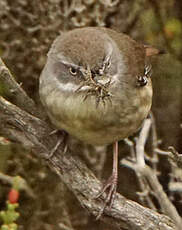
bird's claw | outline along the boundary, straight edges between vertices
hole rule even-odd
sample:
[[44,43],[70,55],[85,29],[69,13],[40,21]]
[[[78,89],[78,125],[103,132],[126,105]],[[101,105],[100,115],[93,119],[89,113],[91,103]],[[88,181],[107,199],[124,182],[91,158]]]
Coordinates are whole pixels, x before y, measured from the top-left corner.
[[103,187],[99,194],[94,198],[98,199],[99,198],[108,190],[106,197],[104,201],[104,205],[102,209],[100,211],[96,218],[98,220],[100,218],[104,211],[107,206],[110,208],[112,208],[113,203],[116,195],[117,183],[117,178],[113,173],[106,182]]
[[[64,154],[66,153],[68,148],[67,143],[67,138],[68,134],[64,131],[61,131],[63,133],[62,138],[59,138],[56,144],[53,149],[52,149],[47,157],[47,160],[53,157],[55,153],[61,144],[64,144],[63,153]],[[52,131],[49,135],[52,135],[57,133],[60,132],[60,130],[56,130]]]

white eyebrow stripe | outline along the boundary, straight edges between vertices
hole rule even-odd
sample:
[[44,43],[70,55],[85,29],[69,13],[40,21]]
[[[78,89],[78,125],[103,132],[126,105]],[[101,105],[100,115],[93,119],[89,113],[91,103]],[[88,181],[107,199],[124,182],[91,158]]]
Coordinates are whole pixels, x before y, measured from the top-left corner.
[[75,64],[70,60],[60,53],[59,53],[56,55],[59,61],[64,64],[70,66],[77,68],[80,68],[80,66]]
[[73,67],[77,69],[81,67],[77,65],[66,61],[65,60],[61,60],[61,64],[62,63],[65,65]]

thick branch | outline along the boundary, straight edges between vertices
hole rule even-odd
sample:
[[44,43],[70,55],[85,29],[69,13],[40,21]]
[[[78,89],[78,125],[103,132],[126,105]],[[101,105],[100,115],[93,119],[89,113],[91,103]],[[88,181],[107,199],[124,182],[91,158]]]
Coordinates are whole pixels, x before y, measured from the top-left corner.
[[[25,140],[32,148],[37,156],[47,158],[51,148],[50,143],[52,147],[56,142],[57,138],[50,136],[47,138],[48,134],[51,130],[51,128],[47,126],[47,124],[15,106],[0,97],[0,132],[10,138],[16,140],[18,131],[24,138],[19,138],[18,140],[23,146]],[[82,205],[92,214],[96,216],[104,203],[100,200],[94,199],[100,190],[101,188],[101,184],[92,173],[78,158],[72,156],[70,152],[68,152],[62,156],[60,151],[48,160],[50,166],[61,178],[76,196]],[[160,229],[169,230],[175,229],[175,227],[171,220],[167,217],[159,214],[147,208],[145,208],[134,202],[126,199],[122,196],[118,194],[112,209],[106,209],[101,219],[109,223],[111,223],[119,229],[123,228],[130,229],[141,229],[145,230],[150,229]]]
[[[55,144],[59,138],[55,135],[48,136],[52,129],[48,124],[24,111],[4,99],[5,98],[0,97],[0,134],[16,141],[32,149],[37,156],[46,159]],[[74,194],[80,202],[82,206],[86,208],[90,214],[97,216],[104,204],[102,199],[94,199],[97,195],[101,188],[101,184],[89,169],[76,157],[68,150],[66,154],[62,154],[62,148],[60,147],[56,154],[51,158],[47,160],[49,165],[60,177]],[[147,230],[152,229],[159,230],[172,230],[176,229],[174,224],[169,217],[159,214],[132,201],[126,199],[118,193],[115,200],[112,209],[106,208],[101,218],[101,219],[119,229],[126,229]],[[24,106],[20,104],[21,108],[24,108]]]
[[5,87],[6,93],[9,97],[11,97],[17,106],[19,106],[31,114],[38,115],[37,109],[36,109],[34,101],[28,97],[28,96],[18,83],[16,82],[8,68],[5,65],[1,58],[0,59],[0,85],[3,87]]

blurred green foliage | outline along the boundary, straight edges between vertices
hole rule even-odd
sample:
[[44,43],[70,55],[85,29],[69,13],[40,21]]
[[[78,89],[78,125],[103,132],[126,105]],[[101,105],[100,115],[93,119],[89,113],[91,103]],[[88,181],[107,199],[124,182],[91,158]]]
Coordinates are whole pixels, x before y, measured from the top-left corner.
[[2,219],[3,223],[1,226],[0,230],[16,230],[18,229],[18,225],[14,222],[18,219],[19,215],[19,213],[15,210],[18,206],[18,203],[11,204],[8,200],[6,203],[6,209],[5,211],[1,211],[0,214],[0,218]]

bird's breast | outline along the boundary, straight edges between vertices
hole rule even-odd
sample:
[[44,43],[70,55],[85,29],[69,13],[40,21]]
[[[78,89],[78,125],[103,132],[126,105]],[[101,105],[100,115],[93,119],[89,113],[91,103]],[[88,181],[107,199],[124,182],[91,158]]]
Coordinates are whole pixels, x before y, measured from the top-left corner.
[[[141,125],[148,113],[151,107],[152,89],[150,84],[147,86],[140,89],[128,90],[128,93],[119,92],[117,88],[117,95],[113,89],[113,95],[98,102],[98,98],[94,95],[88,95],[86,98],[86,90],[78,92],[66,90],[66,91],[58,89],[50,90],[46,97],[42,97],[43,103],[47,110],[50,118],[57,128],[63,129],[73,136],[87,143],[95,145],[102,145],[109,144],[117,140],[120,140],[127,137],[135,132]],[[44,94],[45,87],[42,87],[42,94]]]

